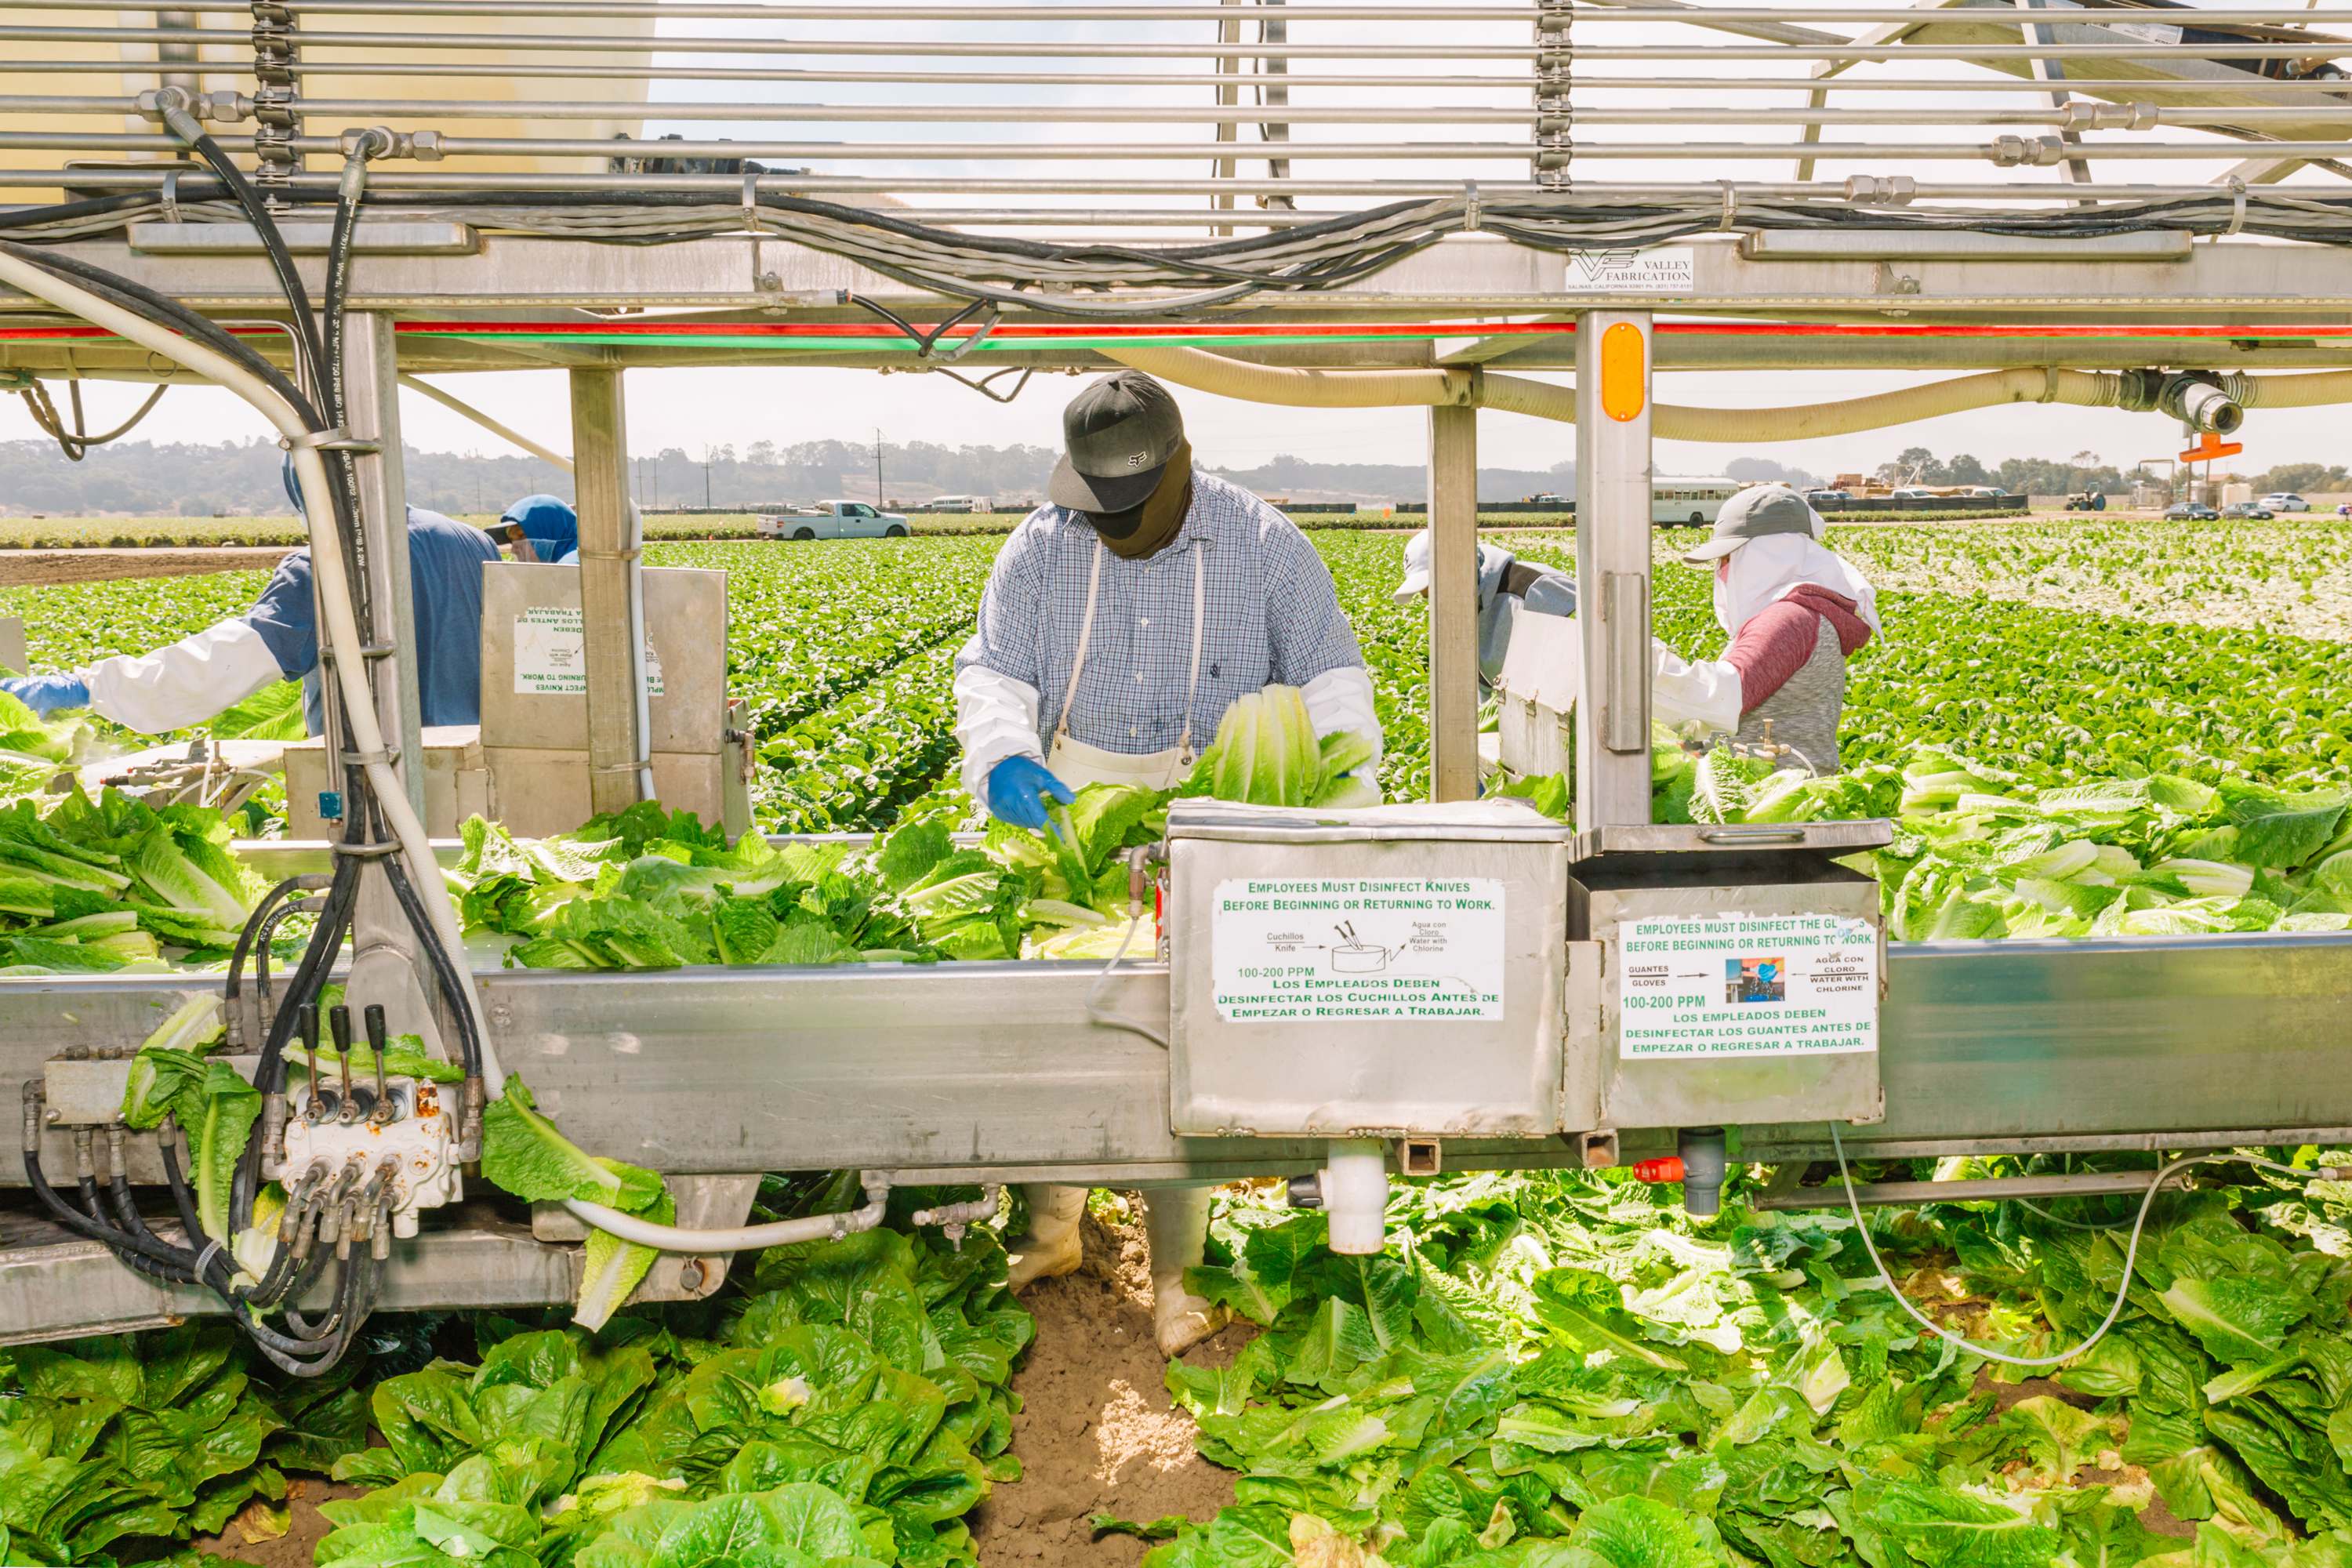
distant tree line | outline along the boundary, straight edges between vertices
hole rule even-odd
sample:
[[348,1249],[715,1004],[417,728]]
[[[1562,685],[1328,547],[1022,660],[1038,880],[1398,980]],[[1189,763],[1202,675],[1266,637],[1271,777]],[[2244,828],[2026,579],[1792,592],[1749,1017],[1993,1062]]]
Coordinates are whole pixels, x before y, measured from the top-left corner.
[[[1876,469],[1874,477],[1890,483],[1932,485],[1996,485],[2010,494],[2073,495],[2095,484],[2108,493],[2119,493],[2138,483],[2164,485],[2170,473],[2140,464],[2126,471],[2086,450],[2062,460],[2013,457],[1990,468],[1969,453],[1941,459],[1926,447],[1912,447]],[[2352,475],[2344,465],[2289,462],[2255,474],[2228,472],[2220,477],[2227,482],[2249,484],[2258,495],[2277,491],[2337,492],[2352,489]]]

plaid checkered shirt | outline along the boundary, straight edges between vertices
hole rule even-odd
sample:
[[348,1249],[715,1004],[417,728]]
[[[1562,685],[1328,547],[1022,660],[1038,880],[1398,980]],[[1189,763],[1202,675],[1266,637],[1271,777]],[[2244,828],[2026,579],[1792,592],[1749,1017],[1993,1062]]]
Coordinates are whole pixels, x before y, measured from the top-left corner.
[[[1191,503],[1176,541],[1147,560],[1129,560],[1104,552],[1093,626],[1069,725],[1072,739],[1106,751],[1141,755],[1177,746],[1184,731],[1193,623],[1194,552],[1200,552],[1205,607],[1198,686],[1192,704],[1191,740],[1196,753],[1213,740],[1220,718],[1234,699],[1271,683],[1302,686],[1328,670],[1364,664],[1351,627],[1339,607],[1329,571],[1295,524],[1256,495],[1196,467]],[[957,670],[977,665],[1030,686],[1039,693],[1039,742],[1049,751],[1078,649],[1097,536],[1081,513],[1046,504],[1018,524],[995,560],[980,607],[977,631],[958,653]]]

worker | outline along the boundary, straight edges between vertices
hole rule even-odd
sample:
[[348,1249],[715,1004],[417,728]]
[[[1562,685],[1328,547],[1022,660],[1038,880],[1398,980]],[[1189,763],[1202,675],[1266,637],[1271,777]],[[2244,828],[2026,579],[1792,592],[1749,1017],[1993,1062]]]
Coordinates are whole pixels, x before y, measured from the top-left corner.
[[[162,734],[201,723],[281,679],[303,679],[308,731],[323,733],[310,551],[301,547],[285,556],[252,609],[152,653],[105,658],[83,670],[0,680],[1,689],[41,713],[85,706],[100,716],[140,733]],[[500,559],[499,541],[512,538],[519,560],[576,561],[577,521],[569,505],[541,494],[516,502],[490,531],[413,506],[406,510],[412,596],[416,634],[421,722],[426,726],[478,724],[482,565]],[[289,464],[286,471],[287,490],[299,512],[302,501]]]
[[[1574,617],[1578,595],[1573,576],[1556,568],[1521,561],[1512,552],[1480,540],[1477,548],[1477,598],[1480,685],[1491,689],[1503,668],[1517,616],[1522,613]],[[1426,528],[1409,540],[1405,548],[1405,574],[1392,597],[1401,607],[1427,593],[1430,584],[1431,534]]]
[[1846,683],[1846,662],[1881,629],[1874,586],[1848,563],[1821,543],[1825,521],[1786,485],[1773,484],[1745,489],[1723,506],[1709,539],[1685,556],[1686,564],[1713,570],[1715,618],[1732,640],[1719,660],[1685,661],[1664,642],[1653,638],[1653,701],[1655,716],[1672,725],[1694,725],[1701,737],[1727,733],[1744,745],[1762,743],[1769,721],[1776,771],[1799,770],[1824,775],[1840,772],[1837,740]]
[[[1090,782],[1169,787],[1184,778],[1231,702],[1272,682],[1298,687],[1318,735],[1357,730],[1371,737],[1378,763],[1380,728],[1370,675],[1324,564],[1295,525],[1263,500],[1194,465],[1176,402],[1155,379],[1129,370],[1094,381],[1064,411],[1066,450],[1046,485],[1047,501],[1015,528],[995,559],[980,605],[977,631],[957,654],[954,685],[963,786],[1003,822],[1047,832],[1047,801],[1066,803]],[[1171,1357],[1223,1326],[1223,1310],[1184,1290],[1181,1269],[1202,1263],[1210,1196],[1206,1186],[1157,1188],[1144,1205],[1158,1341]],[[1030,1228],[1013,1243],[1013,1289],[1077,1268],[1085,1188],[1029,1186]]]

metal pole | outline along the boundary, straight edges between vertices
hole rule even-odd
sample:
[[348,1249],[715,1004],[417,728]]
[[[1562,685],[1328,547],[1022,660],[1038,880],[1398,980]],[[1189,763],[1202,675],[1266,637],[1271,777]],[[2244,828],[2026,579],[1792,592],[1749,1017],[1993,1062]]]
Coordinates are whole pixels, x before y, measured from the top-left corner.
[[400,748],[394,764],[413,807],[422,816],[425,808],[424,770],[418,756],[421,706],[397,394],[398,375],[393,322],[389,314],[370,311],[351,313],[346,321],[345,396],[348,426],[354,434],[381,444],[382,451],[355,458],[354,469],[361,494],[362,537],[373,623],[366,631],[371,645],[396,647],[388,679],[378,670],[379,724],[385,737]]
[[[1237,19],[1218,21],[1219,44],[1239,44],[1242,26]],[[1215,123],[1214,139],[1222,144],[1237,142],[1238,127],[1235,121],[1221,120]],[[1215,88],[1216,101],[1220,109],[1238,104],[1238,88],[1229,82]],[[1237,75],[1242,66],[1238,56],[1220,56],[1215,68],[1219,75]],[[1213,166],[1217,178],[1233,179],[1237,166],[1236,160],[1227,157],[1217,160]],[[1234,207],[1234,196],[1229,193],[1213,197],[1213,207],[1223,209]],[[1219,226],[1211,230],[1215,236],[1230,236],[1234,231],[1230,226]],[[1238,5],[1244,0],[1220,0],[1221,5]]]
[[1467,405],[1443,405],[1431,408],[1428,474],[1428,510],[1432,546],[1430,601],[1430,705],[1431,799],[1438,801],[1475,799],[1478,794],[1477,718],[1479,689],[1477,656],[1476,408]]
[[[1275,46],[1287,44],[1287,21],[1268,19],[1261,24],[1261,45]],[[1262,102],[1268,110],[1289,107],[1289,87],[1268,84],[1262,89]],[[1290,67],[1286,57],[1268,56],[1256,62],[1262,74],[1286,78]],[[1260,126],[1261,139],[1268,142],[1286,142],[1289,139],[1290,125],[1286,122],[1266,122]],[[1286,157],[1268,160],[1268,177],[1276,181],[1288,178],[1291,165]],[[1262,208],[1288,209],[1296,206],[1292,197],[1278,195],[1262,195],[1257,199]],[[1288,0],[1260,0],[1261,6],[1285,6]]]
[[[369,647],[393,648],[390,658],[374,661],[378,724],[388,743],[397,748],[393,765],[413,809],[425,816],[426,772],[421,745],[420,657],[413,595],[399,419],[397,356],[392,318],[383,312],[352,312],[346,317],[343,384],[346,426],[355,437],[378,443],[381,450],[354,458],[370,614],[362,631]],[[397,1029],[420,1033],[435,1044],[446,1038],[440,1010],[429,999],[437,994],[415,933],[383,875],[372,866],[362,878],[354,910],[349,1000],[353,1007],[380,1003]]]
[[625,469],[626,447],[622,371],[598,366],[570,371],[589,736],[591,808],[596,815],[622,810],[644,798],[639,650],[632,645],[632,577],[638,560]]
[[1577,724],[1577,826],[1581,832],[1604,825],[1647,824],[1650,817],[1649,717],[1650,577],[1652,531],[1651,318],[1648,312],[1591,311],[1580,316],[1577,336],[1577,573],[1585,677]]

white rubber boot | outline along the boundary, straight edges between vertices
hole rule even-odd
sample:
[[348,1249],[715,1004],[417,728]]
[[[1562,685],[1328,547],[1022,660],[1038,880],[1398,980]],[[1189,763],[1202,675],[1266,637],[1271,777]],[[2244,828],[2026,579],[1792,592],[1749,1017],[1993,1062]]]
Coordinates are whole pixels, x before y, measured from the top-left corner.
[[1044,1184],[1025,1184],[1024,1189],[1030,1209],[1029,1231],[1008,1246],[1010,1263],[1008,1286],[1016,1292],[1036,1279],[1064,1276],[1076,1270],[1083,1258],[1080,1231],[1087,1188]]
[[1223,1328],[1229,1317],[1224,1308],[1185,1291],[1182,1269],[1202,1264],[1212,1191],[1208,1185],[1152,1188],[1143,1194],[1156,1339],[1162,1353],[1172,1358]]

